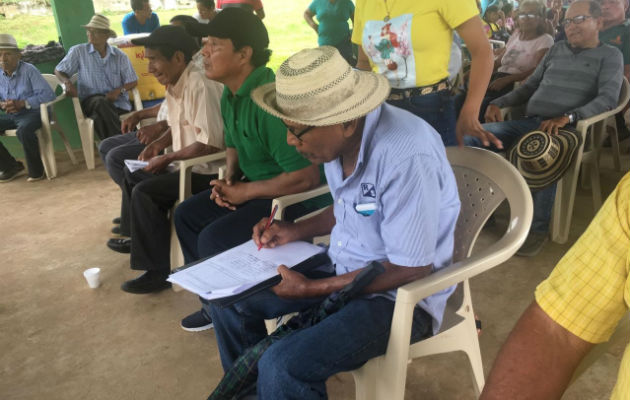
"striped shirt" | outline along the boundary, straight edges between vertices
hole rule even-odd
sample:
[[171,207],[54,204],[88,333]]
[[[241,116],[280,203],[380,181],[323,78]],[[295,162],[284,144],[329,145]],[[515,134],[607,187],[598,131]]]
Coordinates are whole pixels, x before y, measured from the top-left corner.
[[[335,226],[332,230],[328,254],[335,265],[337,276],[365,267],[371,260],[388,261],[400,266],[413,267],[432,265],[437,270],[451,263],[454,241],[454,231],[460,208],[460,204],[456,182],[439,135],[429,124],[407,111],[385,104],[367,115],[355,171],[344,180],[340,159],[325,163],[325,173],[334,201]],[[446,301],[453,291],[453,287],[422,300],[419,305],[432,316],[434,334],[439,331]],[[372,215],[363,215],[360,211],[364,207],[375,209]],[[392,290],[383,295],[394,300],[396,292]]]
[[20,61],[15,71],[9,77],[3,70],[0,74],[0,101],[13,100],[26,100],[33,110],[39,110],[40,104],[51,101],[55,99],[55,94],[35,66],[31,64]]
[[609,110],[617,106],[623,77],[623,62],[621,53],[610,45],[600,44],[597,48],[583,49],[576,52],[570,48],[567,41],[561,41],[552,46],[528,80],[522,85],[513,91],[491,102],[499,107],[516,106],[527,103],[526,115],[547,118],[562,116],[566,113],[575,112],[579,119],[585,119]]
[[[107,53],[103,59],[95,49],[92,44],[86,43],[73,46],[56,67],[57,70],[71,76],[78,72],[78,95],[80,100],[96,94],[103,95],[114,89],[120,88],[126,84],[137,81],[138,79],[129,59],[122,51],[107,44]],[[113,104],[117,107],[126,110],[132,110],[127,92],[120,95]]]
[[[549,277],[536,288],[536,301],[550,318],[570,332],[585,341],[592,343],[601,343],[609,340],[621,318],[630,308],[630,174],[626,174],[602,207],[584,233],[560,261]],[[630,345],[628,345],[621,362],[617,384],[610,399],[621,400],[630,399]]]

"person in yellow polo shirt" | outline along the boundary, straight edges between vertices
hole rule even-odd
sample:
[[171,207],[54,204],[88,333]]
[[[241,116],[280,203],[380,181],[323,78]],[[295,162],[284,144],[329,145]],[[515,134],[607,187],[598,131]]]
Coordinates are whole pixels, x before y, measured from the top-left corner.
[[[560,398],[570,381],[574,371],[582,359],[595,344],[607,341],[613,333],[619,321],[630,307],[630,174],[626,174],[584,233],[560,261],[549,277],[538,286],[535,293],[535,300],[523,314],[497,357],[481,397],[482,400],[501,399],[543,399]],[[611,396],[613,400],[630,400],[630,344],[626,347],[619,371],[617,383]]]
[[[483,129],[477,119],[480,106],[486,90],[493,67],[492,52],[484,32],[475,0],[357,0],[356,5],[352,41],[359,46],[357,69],[377,71],[387,77],[392,88],[388,103],[407,110],[422,118],[434,127],[442,137],[444,144],[448,146],[456,144],[456,136],[461,145],[463,134],[479,137],[485,143],[491,142],[500,145],[494,136]],[[448,67],[454,30],[462,38],[472,56],[469,90],[459,116],[457,118],[448,80]]]

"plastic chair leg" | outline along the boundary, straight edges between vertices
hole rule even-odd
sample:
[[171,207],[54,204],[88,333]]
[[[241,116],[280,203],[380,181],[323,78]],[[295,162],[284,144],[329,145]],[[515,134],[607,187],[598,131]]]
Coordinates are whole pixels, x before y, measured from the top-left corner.
[[80,127],[79,129],[81,140],[82,147],[87,168],[91,170],[95,168],[94,143],[94,136],[93,121],[89,120],[85,120],[85,125]]
[[46,175],[49,180],[56,177],[57,173],[57,169],[56,162],[54,154],[54,149],[52,139],[49,134],[47,134],[41,129],[36,130],[36,135],[38,139],[40,156],[44,169]]
[[60,136],[62,140],[66,150],[67,154],[68,154],[73,165],[77,165],[77,160],[73,150],[70,144],[63,131],[59,130],[57,130],[57,132]]
[[555,200],[553,208],[551,224],[551,240],[557,243],[563,244],[567,241],[572,218],[575,195],[577,185],[579,170],[582,163],[583,148],[579,148],[577,152],[576,156],[568,170],[563,177],[558,183]]

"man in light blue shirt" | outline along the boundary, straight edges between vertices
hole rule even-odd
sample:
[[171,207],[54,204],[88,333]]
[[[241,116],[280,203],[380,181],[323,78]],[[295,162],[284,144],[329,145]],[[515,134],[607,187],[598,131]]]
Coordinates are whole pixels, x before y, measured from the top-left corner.
[[131,7],[133,11],[125,15],[122,20],[122,26],[124,35],[140,33],[150,33],[160,26],[159,19],[156,13],[152,12],[151,6],[149,0],[131,0]]
[[[96,13],[85,27],[87,32],[88,43],[73,46],[68,53],[55,68],[55,73],[65,86],[67,95],[74,97],[78,95],[84,115],[94,120],[94,129],[101,140],[121,132],[119,115],[131,111],[131,106],[127,92],[137,85],[137,77],[129,59],[122,51],[107,44],[107,38],[116,36],[115,32],[110,29],[110,23],[107,18]],[[77,87],[69,78],[78,72]]]
[[[263,355],[258,364],[257,396],[261,399],[318,399],[326,397],[326,379],[336,373],[356,369],[368,360],[385,352],[394,308],[395,290],[400,286],[426,276],[450,264],[454,243],[454,230],[460,207],[456,182],[439,135],[428,123],[408,112],[384,103],[389,93],[389,83],[379,74],[353,70],[332,46],[301,51],[284,62],[277,71],[276,82],[262,86],[252,92],[252,98],[264,110],[282,119],[287,127],[287,142],[313,163],[323,163],[335,204],[314,217],[297,223],[274,222],[267,230],[264,219],[253,228],[253,241],[267,248],[298,240],[303,240],[330,233],[329,264],[321,266],[318,272],[328,269],[330,276],[316,280],[280,265],[281,282],[270,290],[259,293],[227,307],[211,306],[210,313],[215,325],[217,341],[224,370],[228,370],[243,351],[266,336],[264,319],[303,310],[321,302],[324,297],[350,283],[359,272],[372,261],[381,262],[386,270],[366,288],[363,296],[350,301],[345,307],[313,326],[293,333],[272,345]],[[422,300],[415,309],[411,337],[415,342],[439,331],[446,301],[452,292],[451,288]]]
[[[5,112],[0,115],[0,135],[6,130],[16,129],[18,138],[22,144],[24,150],[29,176],[28,181],[36,181],[44,178],[44,168],[40,157],[38,140],[35,131],[41,127],[40,104],[55,100],[55,94],[37,69],[32,65],[20,60],[20,50],[14,37],[8,34],[0,34],[0,109]],[[13,157],[0,142],[0,183],[11,181],[24,171],[24,166]]]

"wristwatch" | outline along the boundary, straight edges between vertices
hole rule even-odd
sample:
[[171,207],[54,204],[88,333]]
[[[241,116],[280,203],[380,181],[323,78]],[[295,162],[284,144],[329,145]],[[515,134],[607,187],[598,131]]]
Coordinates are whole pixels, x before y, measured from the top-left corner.
[[127,91],[123,86],[120,90],[120,94],[123,94],[127,92]]
[[576,122],[577,118],[577,116],[575,112],[571,112],[569,113],[565,113],[564,116],[567,116],[569,120],[569,124],[573,124]]

